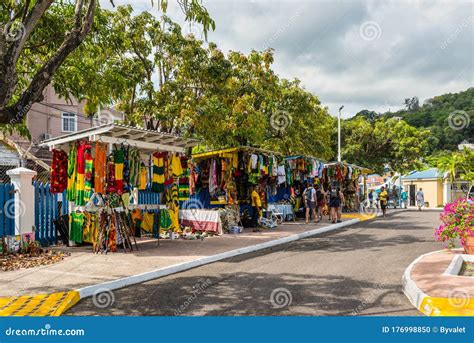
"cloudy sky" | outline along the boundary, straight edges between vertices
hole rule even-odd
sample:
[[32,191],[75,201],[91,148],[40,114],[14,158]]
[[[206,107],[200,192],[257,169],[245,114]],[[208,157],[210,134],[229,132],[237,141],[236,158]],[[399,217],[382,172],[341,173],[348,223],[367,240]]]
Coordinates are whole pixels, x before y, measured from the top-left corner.
[[[343,116],[348,118],[363,109],[381,111],[394,110],[402,107],[403,98],[418,96],[422,101],[430,97],[449,92],[458,92],[474,85],[474,2],[450,0],[440,1],[342,1],[296,0],[292,1],[250,0],[204,0],[204,4],[216,22],[216,30],[208,35],[208,41],[216,42],[222,51],[235,50],[247,53],[253,49],[260,50],[270,47],[275,48],[275,60],[274,69],[282,78],[300,78],[304,87],[319,97],[323,105],[328,106],[331,113],[335,115],[340,105],[344,105]],[[157,8],[151,6],[151,0],[114,0],[116,6],[130,2],[138,12],[145,10],[158,14]],[[168,15],[178,22],[182,22],[183,18],[173,0],[169,0],[170,4]],[[186,25],[186,30],[199,33],[199,27],[190,28]],[[101,0],[104,6],[109,7],[109,0]]]

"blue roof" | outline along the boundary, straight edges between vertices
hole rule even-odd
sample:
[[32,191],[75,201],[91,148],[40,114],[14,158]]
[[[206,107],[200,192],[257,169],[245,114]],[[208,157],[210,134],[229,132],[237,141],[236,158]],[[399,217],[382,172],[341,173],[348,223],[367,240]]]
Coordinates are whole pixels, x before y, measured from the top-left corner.
[[437,168],[431,168],[426,170],[420,171],[413,171],[409,173],[409,174],[402,177],[403,180],[418,179],[435,179],[441,177],[442,175],[438,170]]

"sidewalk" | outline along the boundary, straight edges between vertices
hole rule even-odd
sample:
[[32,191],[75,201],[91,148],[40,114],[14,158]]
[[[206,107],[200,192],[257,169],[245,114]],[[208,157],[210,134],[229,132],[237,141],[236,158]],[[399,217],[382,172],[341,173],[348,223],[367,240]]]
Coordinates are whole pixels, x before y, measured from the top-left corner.
[[[105,254],[94,254],[90,246],[67,248],[60,248],[69,252],[71,256],[56,264],[7,272],[1,272],[0,297],[6,297],[41,294],[73,290],[88,286],[119,279],[186,262],[236,249],[243,248],[323,227],[329,226],[330,222],[325,218],[322,223],[305,225],[303,221],[291,222],[286,222],[275,229],[257,232],[247,229],[241,234],[232,235],[228,234],[214,237],[209,237],[203,240],[161,240],[159,247],[155,239],[142,239],[138,244],[138,250],[131,253],[125,253],[119,249],[118,252]],[[343,222],[351,219],[349,218],[344,218]]]

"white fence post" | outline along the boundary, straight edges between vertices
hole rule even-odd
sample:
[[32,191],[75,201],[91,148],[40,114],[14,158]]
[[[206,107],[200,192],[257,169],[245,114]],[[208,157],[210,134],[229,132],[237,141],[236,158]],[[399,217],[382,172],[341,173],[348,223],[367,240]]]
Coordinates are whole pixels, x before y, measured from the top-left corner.
[[14,202],[15,214],[15,235],[21,235],[33,232],[35,223],[35,196],[34,187],[32,183],[32,178],[38,174],[34,171],[23,167],[12,169],[7,171],[15,190]]

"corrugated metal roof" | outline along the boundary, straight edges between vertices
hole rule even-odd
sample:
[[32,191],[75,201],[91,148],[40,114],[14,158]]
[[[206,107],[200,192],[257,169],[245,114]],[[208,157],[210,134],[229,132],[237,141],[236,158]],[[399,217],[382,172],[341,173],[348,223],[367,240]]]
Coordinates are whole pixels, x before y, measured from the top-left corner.
[[413,171],[407,175],[402,177],[402,180],[424,179],[435,179],[441,177],[442,175],[438,170],[437,168],[431,168],[426,170],[420,171]]

